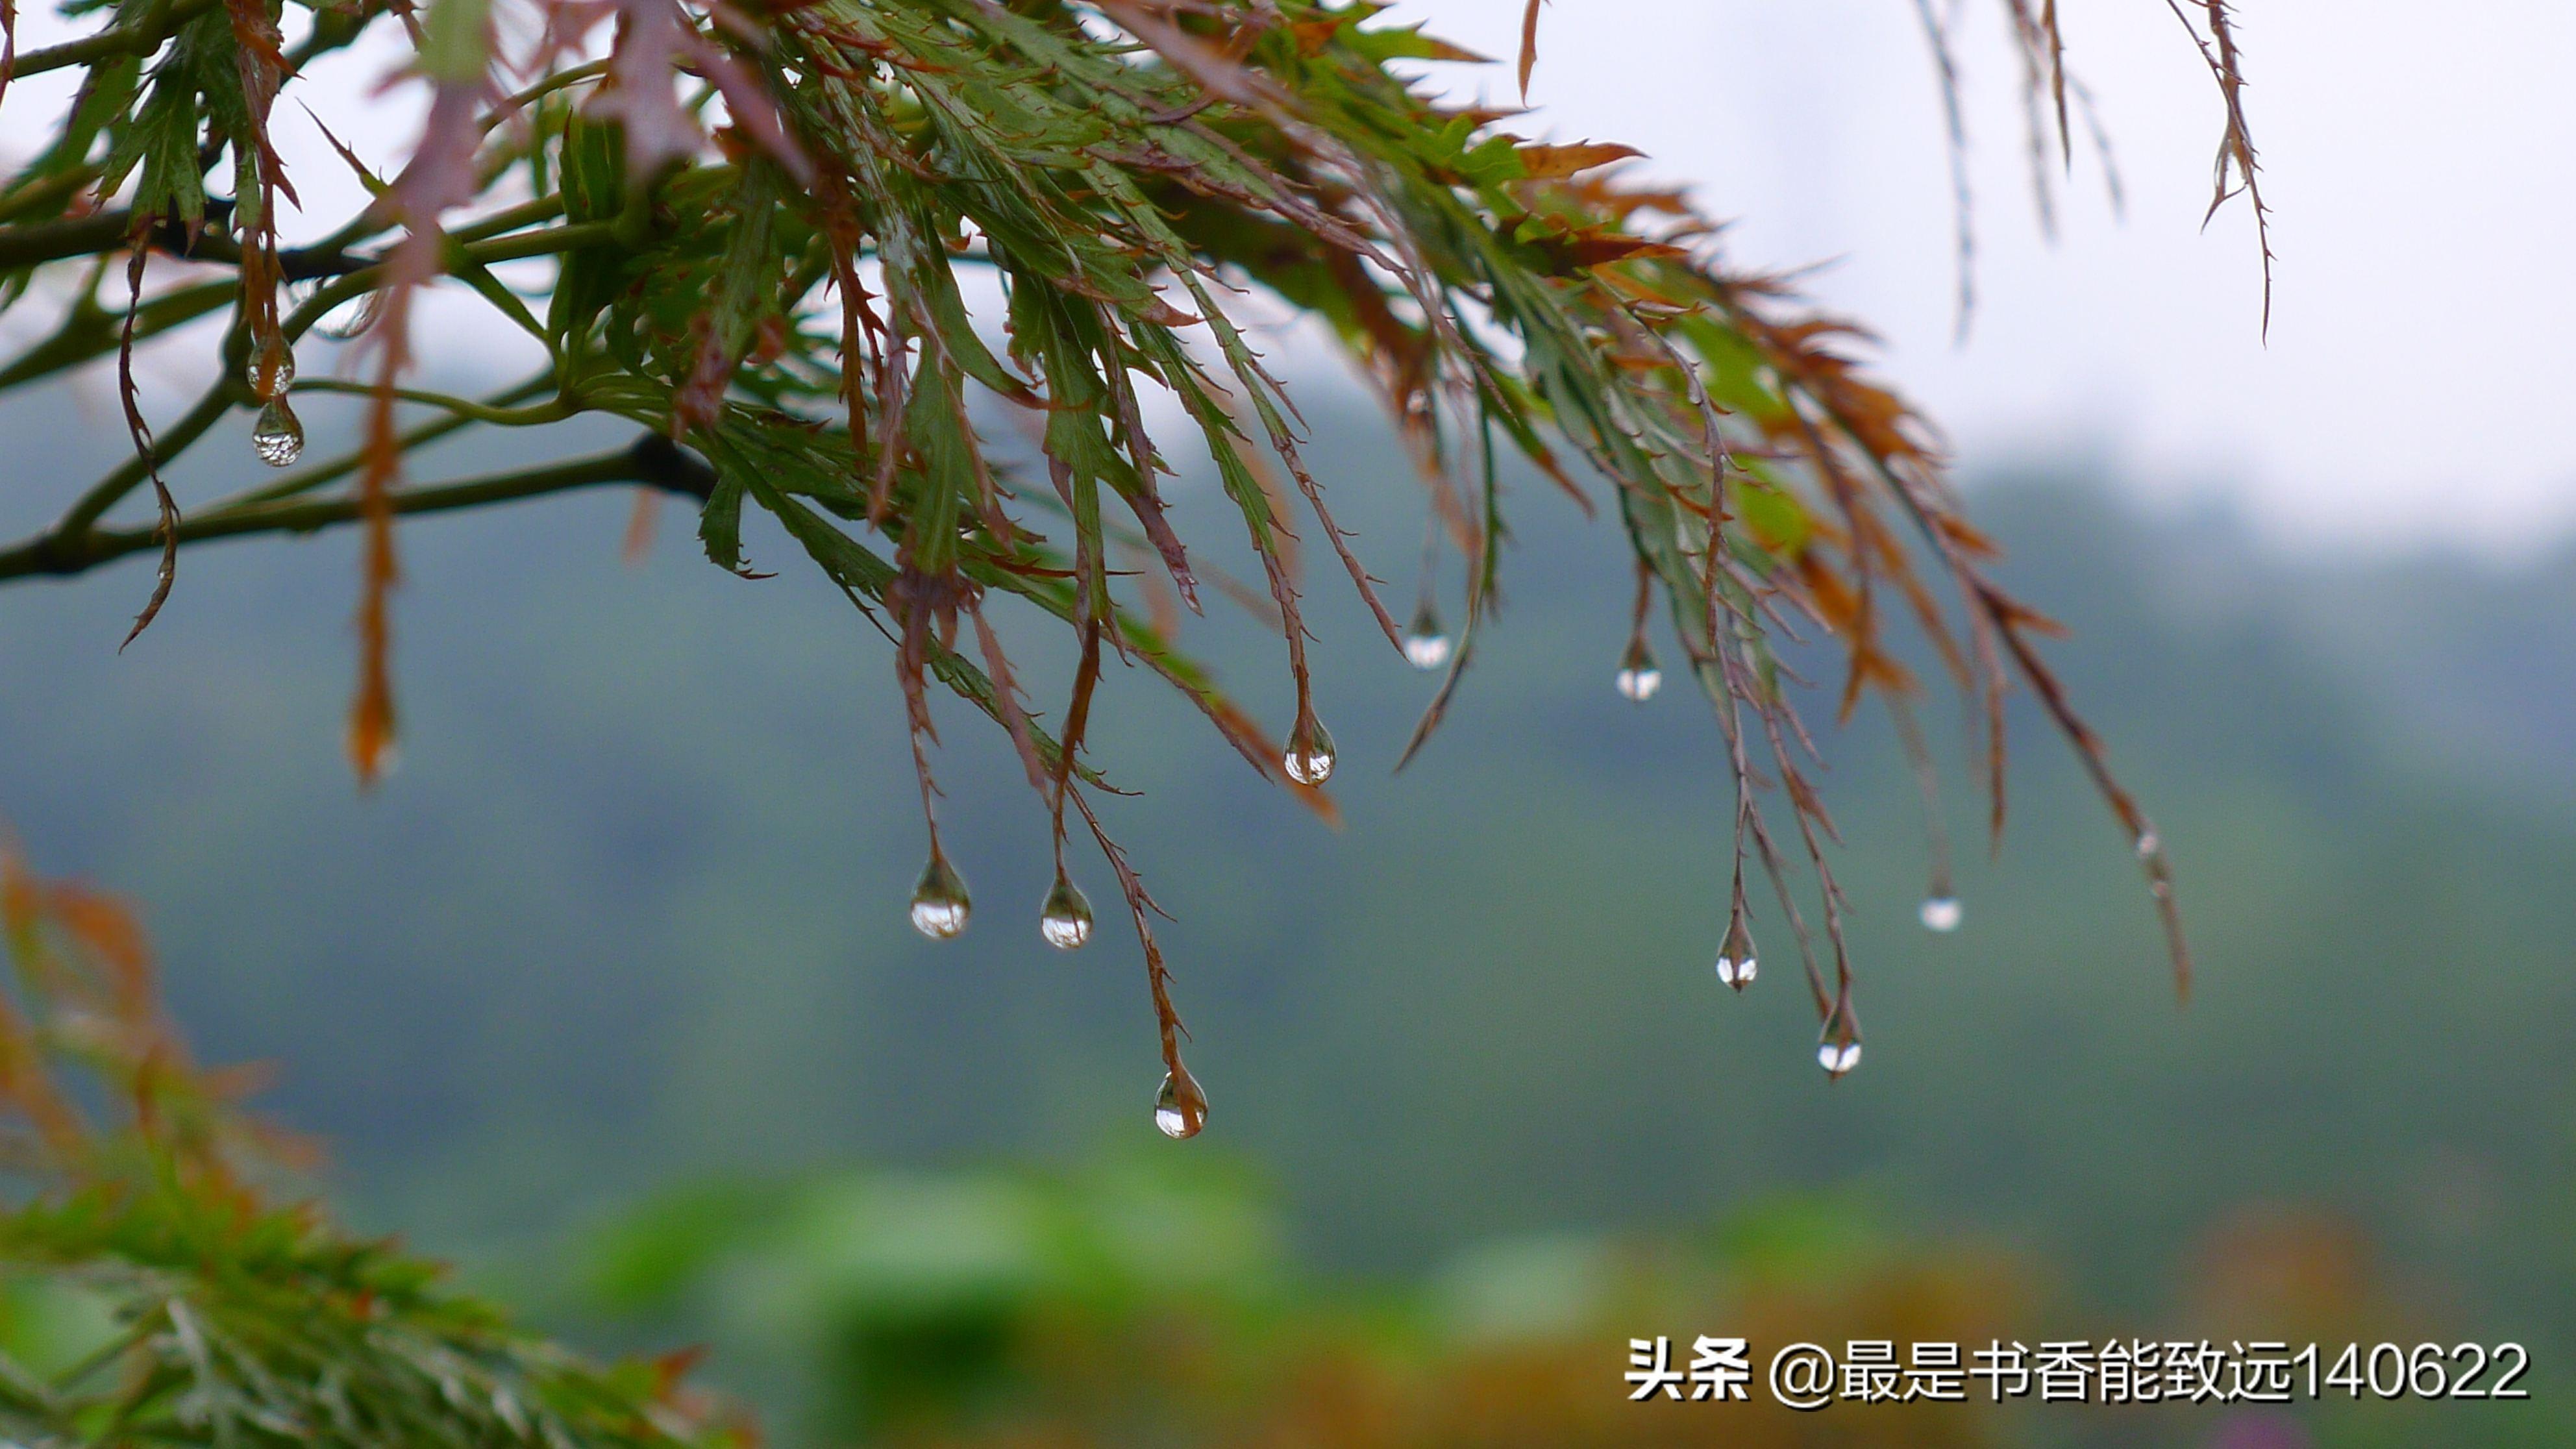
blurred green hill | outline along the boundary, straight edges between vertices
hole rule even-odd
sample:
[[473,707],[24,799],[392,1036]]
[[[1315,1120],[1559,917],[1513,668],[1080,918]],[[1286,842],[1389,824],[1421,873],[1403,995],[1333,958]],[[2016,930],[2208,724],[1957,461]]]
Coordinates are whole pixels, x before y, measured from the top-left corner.
[[[1429,686],[1368,633],[1325,561],[1313,561],[1322,708],[1343,750],[1340,834],[1316,825],[1141,679],[1118,679],[1098,734],[1112,775],[1148,790],[1111,814],[1158,896],[1213,1119],[1200,1145],[1167,1147],[1147,1125],[1157,1068],[1140,967],[1117,929],[1070,957],[1039,943],[1045,820],[993,732],[947,709],[945,832],[977,895],[973,930],[934,947],[902,921],[922,842],[886,646],[836,597],[791,576],[752,584],[705,565],[676,512],[641,565],[617,557],[627,500],[605,494],[405,527],[397,648],[406,753],[379,797],[358,799],[339,755],[356,562],[345,536],[193,555],[160,622],[122,657],[113,648],[147,587],[144,567],[0,593],[0,811],[42,859],[138,896],[160,937],[179,1011],[209,1057],[277,1060],[276,1110],[333,1143],[336,1187],[358,1217],[518,1276],[641,1195],[708,1178],[773,1177],[855,1160],[939,1169],[1028,1160],[1070,1171],[1132,1149],[1239,1156],[1274,1185],[1285,1260],[1339,1274],[1408,1273],[1484,1242],[1534,1233],[1676,1233],[1805,1193],[1855,1201],[1900,1240],[1972,1236],[2066,1276],[2081,1300],[2143,1319],[2175,1308],[2178,1264],[2248,1205],[2289,1204],[2353,1225],[2448,1335],[2576,1349],[2576,1092],[2565,1069],[2576,1043],[2576,555],[2505,570],[2454,559],[2307,559],[2268,548],[2228,519],[2137,514],[2097,476],[1986,478],[1978,511],[2014,556],[2006,577],[2075,630],[2054,655],[2170,842],[2203,973],[2193,1005],[2178,1011],[2128,850],[2040,721],[2017,709],[2011,830],[1990,866],[1963,768],[1951,777],[1967,924],[1952,937],[1919,930],[1920,811],[1877,720],[1820,731],[1846,836],[1867,1062],[1831,1088],[1812,1065],[1813,1021],[1776,932],[1763,980],[1738,999],[1711,977],[1727,870],[1718,738],[1705,709],[1677,690],[1632,707],[1608,687],[1626,621],[1617,541],[1541,484],[1515,487],[1505,612],[1441,737],[1402,777],[1386,776]],[[1375,423],[1321,412],[1315,460],[1399,601],[1422,529],[1419,494]],[[12,523],[117,438],[51,397],[0,415],[13,447]],[[1287,714],[1277,640],[1223,616],[1187,636],[1268,720]],[[1184,532],[1211,495],[1177,488]]]

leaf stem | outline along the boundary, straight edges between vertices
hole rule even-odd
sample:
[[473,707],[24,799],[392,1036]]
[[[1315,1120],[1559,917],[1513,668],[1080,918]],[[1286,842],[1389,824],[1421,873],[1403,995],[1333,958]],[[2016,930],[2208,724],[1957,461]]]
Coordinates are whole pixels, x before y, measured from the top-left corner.
[[364,397],[375,396],[389,391],[396,400],[442,409],[469,422],[480,422],[509,427],[533,426],[564,420],[579,410],[575,400],[559,397],[521,407],[500,406],[428,390],[401,388],[385,389],[374,383],[336,379],[306,379],[292,385],[295,393],[318,393]]

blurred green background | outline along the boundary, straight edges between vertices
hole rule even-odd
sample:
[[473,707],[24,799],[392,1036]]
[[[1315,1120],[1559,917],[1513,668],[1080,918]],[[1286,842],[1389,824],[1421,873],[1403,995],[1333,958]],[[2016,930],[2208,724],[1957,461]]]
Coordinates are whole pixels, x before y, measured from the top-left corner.
[[[1626,623],[1620,543],[1540,483],[1513,487],[1504,610],[1442,735],[1402,776],[1387,773],[1430,686],[1372,635],[1329,560],[1310,560],[1322,711],[1342,748],[1338,834],[1265,785],[1147,679],[1117,676],[1096,736],[1113,777],[1147,791],[1109,814],[1157,894],[1212,1124],[1186,1146],[1153,1134],[1154,1035],[1135,947],[1113,920],[1077,955],[1038,941],[1046,820],[994,730],[945,709],[944,831],[976,894],[974,928],[945,946],[914,937],[901,909],[923,849],[887,646],[802,569],[750,583],[706,565],[676,507],[642,563],[621,562],[622,493],[406,525],[397,640],[405,755],[378,797],[357,797],[339,753],[356,567],[350,538],[209,548],[186,559],[170,609],[119,657],[147,566],[0,598],[0,808],[36,860],[137,896],[159,938],[177,1011],[209,1058],[277,1061],[272,1111],[330,1143],[329,1191],[348,1215],[460,1259],[469,1280],[602,1348],[708,1344],[711,1382],[760,1405],[778,1444],[2576,1444],[2576,1154],[2568,1063],[2576,1037],[2576,551],[2525,564],[2289,552],[2226,516],[2143,512],[2083,457],[1972,477],[1977,515],[2011,550],[2006,580],[2074,629],[2053,655],[2171,844],[2202,981],[2177,1009],[2135,862],[2061,746],[2017,697],[2011,827],[1990,863],[1950,701],[1932,702],[1967,919],[1955,936],[1921,931],[1922,814],[1882,719],[1814,717],[1844,833],[1867,1060],[1829,1086],[1783,932],[1740,999],[1712,978],[1728,868],[1721,745],[1705,706],[1678,689],[1634,707],[1609,688]],[[2522,1341],[2533,1354],[2530,1403],[2247,1411],[1639,1411],[1623,1402],[1628,1337],[1819,1338]],[[1422,536],[1421,495],[1375,421],[1324,407],[1313,458],[1399,604]],[[52,393],[0,414],[23,486],[0,506],[13,530],[120,441],[108,398]],[[1266,720],[1288,714],[1279,642],[1221,606],[1184,636]],[[1203,484],[1174,487],[1182,529],[1223,530]],[[1039,663],[1029,682],[1051,711],[1066,671]],[[1105,906],[1109,873],[1087,857],[1076,872]],[[754,566],[785,562],[783,540],[754,535]]]

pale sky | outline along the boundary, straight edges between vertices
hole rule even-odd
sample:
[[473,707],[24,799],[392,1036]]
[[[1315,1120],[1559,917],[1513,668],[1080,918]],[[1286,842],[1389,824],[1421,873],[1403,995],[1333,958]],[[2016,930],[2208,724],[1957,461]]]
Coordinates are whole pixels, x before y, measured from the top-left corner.
[[[2015,63],[2000,35],[2003,0],[1934,0],[1958,10],[1977,204],[1980,304],[1968,344],[1952,346],[1952,215],[1939,98],[1912,0],[1552,0],[1525,132],[1629,142],[1647,152],[1646,175],[1693,184],[1705,210],[1734,221],[1726,249],[1737,262],[1774,269],[1830,262],[1807,282],[1814,297],[1880,331],[1883,369],[1945,426],[1967,464],[2066,454],[2108,458],[2144,491],[2167,497],[2223,496],[2289,539],[2390,545],[2430,537],[2522,552],[2576,533],[2576,427],[2567,424],[2576,322],[2576,208],[2567,183],[2576,169],[2576,7],[2561,0],[2248,0],[2238,6],[2278,258],[2270,343],[2259,340],[2261,280],[2248,211],[2239,200],[2201,230],[2220,118],[2216,89],[2163,0],[2074,0],[2063,6],[2072,68],[2096,93],[2128,194],[2126,221],[2112,219],[2097,165],[2083,148],[2059,200],[2060,242],[2046,245],[2033,218]],[[1433,32],[1508,62],[1516,48],[1520,0],[1405,0],[1380,24],[1428,21]],[[334,224],[361,196],[299,110],[285,109],[279,136],[316,218],[292,233]],[[343,139],[390,171],[417,128],[399,99]],[[0,130],[16,152],[56,104],[50,75],[12,87]],[[1511,100],[1509,65],[1435,68],[1464,94]],[[349,99],[385,73],[381,47],[314,80]],[[60,23],[28,4],[21,45],[60,38]]]
[[[1911,0],[1553,0],[1544,13],[1529,125],[1555,138],[1621,139],[1650,153],[1650,175],[1692,182],[1705,209],[1736,220],[1729,256],[1771,268],[1838,258],[1809,290],[1881,331],[1887,372],[1943,423],[1967,461],[2098,447],[2152,491],[2221,490],[2265,523],[2297,537],[2389,544],[2430,533],[2518,550],[2576,532],[2576,363],[2576,200],[2576,7],[2561,0],[2246,0],[2237,7],[2278,261],[2269,346],[2259,339],[2261,284],[2249,213],[2239,200],[2201,231],[2220,116],[2215,85],[2162,0],[2078,0],[2062,5],[2071,70],[2096,93],[2127,190],[2127,221],[2112,221],[2097,170],[2080,147],[2055,249],[2039,239],[2023,150],[2017,67],[2001,34],[2002,0],[1958,0],[1979,234],[1981,303],[1968,345],[1952,348],[1951,209],[1936,79]],[[1519,0],[1417,0],[1397,12],[1485,55],[1516,53]],[[1512,100],[1509,73],[1452,68],[1464,90]]]

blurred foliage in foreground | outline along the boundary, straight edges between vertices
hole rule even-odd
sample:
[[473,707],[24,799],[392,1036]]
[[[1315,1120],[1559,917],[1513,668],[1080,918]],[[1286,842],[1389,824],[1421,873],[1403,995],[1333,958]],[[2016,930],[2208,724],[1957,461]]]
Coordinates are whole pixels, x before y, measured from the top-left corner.
[[1804,1414],[1768,1401],[1758,1376],[1747,1403],[1629,1402],[1622,1377],[1629,1338],[1671,1335],[1680,1367],[1696,1333],[1747,1336],[1757,1377],[1780,1346],[1865,1339],[1960,1344],[1965,1363],[1990,1342],[2131,1338],[2362,1343],[2448,1331],[2440,1308],[2382,1274],[2358,1232],[2329,1217],[2288,1210],[2246,1211],[2214,1227],[2174,1274],[2176,1302],[2158,1322],[2111,1322],[2068,1293],[2048,1265],[1990,1243],[1905,1239],[1856,1196],[1779,1198],[1697,1231],[1620,1237],[1559,1234],[1492,1241],[1419,1276],[1336,1281],[1297,1268],[1254,1177],[1206,1154],[1153,1156],[1074,1172],[838,1172],[762,1184],[723,1182],[663,1195],[600,1233],[582,1272],[590,1305],[659,1332],[706,1332],[719,1347],[710,1369],[781,1408],[774,1432],[784,1443],[984,1446],[1327,1445],[1357,1448],[1604,1445],[2091,1445],[2338,1446],[2566,1444],[2576,1420],[2545,1388],[2532,1403],[2479,1405],[2332,1401],[2299,1409],[1979,1403],[1898,1405],[1838,1403]]
[[672,1446],[720,1441],[682,1397],[674,1360],[604,1369],[508,1328],[495,1308],[438,1290],[439,1266],[335,1230],[317,1211],[266,1201],[255,1178],[295,1145],[229,1105],[242,1073],[198,1073],[161,1013],[144,939],[120,904],[91,890],[30,875],[14,853],[0,848],[0,920],[12,969],[0,994],[0,1131],[10,1192],[0,1202],[0,1442],[17,1445],[389,1445]]

